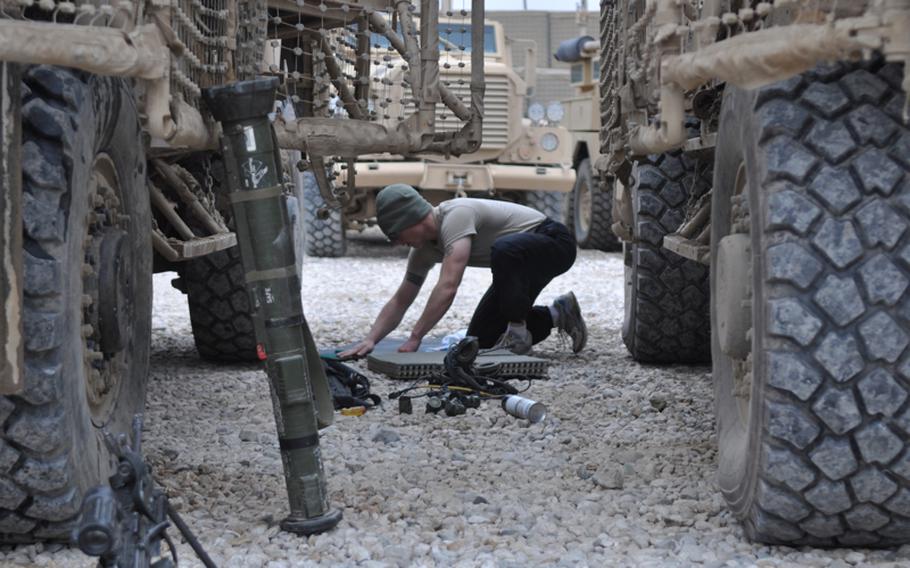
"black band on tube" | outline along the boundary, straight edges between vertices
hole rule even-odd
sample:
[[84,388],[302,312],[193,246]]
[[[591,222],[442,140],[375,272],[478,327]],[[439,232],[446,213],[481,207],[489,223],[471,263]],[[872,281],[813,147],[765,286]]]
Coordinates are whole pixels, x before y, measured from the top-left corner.
[[318,434],[315,434],[306,436],[294,438],[279,438],[279,446],[281,450],[286,451],[295,450],[318,446],[319,442]]

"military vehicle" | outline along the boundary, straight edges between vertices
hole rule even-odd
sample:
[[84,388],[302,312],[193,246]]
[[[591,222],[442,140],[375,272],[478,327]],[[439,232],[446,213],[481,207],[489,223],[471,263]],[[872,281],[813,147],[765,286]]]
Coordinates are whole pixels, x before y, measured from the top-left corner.
[[[355,175],[350,205],[339,212],[321,211],[320,194],[312,188],[306,198],[306,253],[312,256],[335,257],[344,255],[346,229],[362,229],[375,223],[375,195],[390,183],[406,183],[418,189],[433,204],[458,196],[496,197],[529,205],[558,220],[562,220],[564,196],[574,183],[568,132],[557,123],[562,110],[557,103],[547,113],[540,103],[525,104],[534,83],[534,67],[526,67],[523,78],[512,69],[511,47],[500,23],[487,20],[484,25],[485,117],[483,140],[478,151],[457,157],[434,155],[404,156],[387,153],[360,156],[353,164],[339,167],[339,182],[346,184],[350,173]],[[449,11],[450,16],[440,17],[440,81],[462,100],[468,101],[471,47],[469,21]],[[413,111],[413,104],[402,100],[401,87],[394,89],[385,85],[399,82],[406,71],[400,65],[393,72],[382,66],[375,67],[373,80],[378,89],[386,90],[391,101],[385,108],[375,108],[381,122],[394,127],[403,116]],[[436,118],[436,127],[443,131],[457,129],[461,119],[446,108],[438,108]],[[376,49],[391,49],[383,35],[374,33],[371,40]],[[536,52],[532,46],[526,60],[536,61]],[[400,63],[400,56],[392,51],[391,64]],[[523,117],[523,110],[526,106],[535,119]]]
[[[483,56],[473,55],[467,82],[470,101],[462,102],[439,79],[437,3],[423,0],[419,29],[411,3],[376,0],[303,2],[243,0],[157,2],[0,1],[0,19],[0,276],[3,316],[0,323],[0,541],[24,541],[67,538],[84,493],[107,479],[117,460],[101,432],[128,433],[131,418],[143,407],[148,372],[153,271],[177,271],[176,286],[187,293],[196,344],[201,356],[214,360],[267,358],[283,454],[307,450],[305,471],[287,475],[292,512],[308,509],[298,525],[309,521],[311,496],[324,497],[313,418],[313,368],[300,368],[303,339],[310,337],[299,306],[299,267],[288,241],[305,186],[318,188],[325,202],[336,209],[348,205],[351,195],[331,181],[332,162],[378,152],[460,155],[480,147],[484,99]],[[407,88],[394,84],[416,109],[391,128],[379,122],[369,108],[393,102],[371,87],[372,68],[389,53],[371,48],[370,33],[382,34],[408,71]],[[473,45],[483,44],[483,1],[474,1],[470,26]],[[459,116],[458,130],[435,128],[438,105]],[[281,101],[272,128],[267,120],[276,89],[272,81],[250,79],[263,74],[278,78]],[[255,271],[264,236],[280,238],[261,257],[280,266]],[[276,298],[286,298],[286,317],[269,316]],[[288,422],[289,405],[307,409],[298,425]],[[299,168],[281,172],[275,143],[283,149],[282,160]],[[288,441],[286,428],[294,426],[307,434]],[[388,22],[401,22],[400,35]],[[345,119],[333,117],[343,107]]]
[[910,295],[906,292],[910,281],[910,127],[908,123],[910,4],[894,1],[701,2],[602,0],[600,40],[601,147],[595,169],[622,182],[614,193],[614,228],[624,242],[626,273],[624,340],[635,360],[654,363],[712,362],[717,417],[718,485],[731,511],[742,521],[749,537],[763,542],[831,546],[886,546],[910,542]]
[[566,202],[565,218],[568,226],[573,229],[579,246],[585,249],[597,249],[605,251],[616,251],[622,248],[621,242],[612,231],[612,220],[613,186],[617,183],[615,176],[604,178],[592,167],[600,157],[600,111],[599,77],[600,73],[599,44],[589,35],[563,41],[554,57],[559,61],[570,64],[570,84],[577,91],[573,98],[561,101],[565,111],[565,117],[562,124],[569,130],[572,138],[572,165],[576,172],[576,182]]

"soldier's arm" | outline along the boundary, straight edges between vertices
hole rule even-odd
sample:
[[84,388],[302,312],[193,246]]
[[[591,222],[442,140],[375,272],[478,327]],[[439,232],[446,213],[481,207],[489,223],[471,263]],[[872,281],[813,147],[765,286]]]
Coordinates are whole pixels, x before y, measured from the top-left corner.
[[424,277],[412,272],[408,271],[403,280],[394,294],[381,310],[366,338],[349,350],[339,353],[339,358],[361,357],[370,353],[377,343],[397,327],[407,310],[413,302],[419,292],[424,281]]
[[453,242],[446,250],[439,279],[430,296],[424,309],[407,342],[399,348],[399,351],[416,351],[425,335],[431,330],[447,311],[452,304],[461,281],[470,256],[471,244],[471,237],[466,237]]

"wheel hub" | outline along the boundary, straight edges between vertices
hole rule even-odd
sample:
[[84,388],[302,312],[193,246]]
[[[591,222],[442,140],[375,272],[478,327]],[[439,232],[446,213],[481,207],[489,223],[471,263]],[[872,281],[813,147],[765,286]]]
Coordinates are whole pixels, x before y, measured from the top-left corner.
[[132,309],[130,299],[132,284],[132,261],[128,235],[130,217],[123,214],[116,171],[112,161],[107,155],[101,154],[95,158],[88,189],[88,205],[85,216],[84,255],[82,267],[83,294],[82,298],[83,314],[82,336],[86,394],[93,417],[93,422],[98,426],[104,425],[117,397],[122,369],[126,368],[131,329]]
[[738,403],[740,424],[744,429],[751,421],[752,370],[752,302],[753,298],[752,279],[751,223],[749,210],[747,173],[744,161],[738,167],[734,183],[734,191],[730,198],[730,234],[721,238],[717,248],[715,290],[715,325],[719,350],[729,358],[732,375],[731,393]]
[[100,344],[102,351],[106,356],[120,351],[125,347],[125,341],[128,335],[129,317],[128,309],[131,286],[131,259],[125,231],[115,228],[107,228],[101,238],[98,286],[101,301],[99,310]]
[[751,315],[751,292],[750,288],[751,248],[749,235],[740,233],[726,236],[720,241],[717,254],[717,287],[716,295],[717,307],[717,330],[720,348],[725,354],[734,359],[745,360],[751,350],[751,343],[748,332],[752,326]]

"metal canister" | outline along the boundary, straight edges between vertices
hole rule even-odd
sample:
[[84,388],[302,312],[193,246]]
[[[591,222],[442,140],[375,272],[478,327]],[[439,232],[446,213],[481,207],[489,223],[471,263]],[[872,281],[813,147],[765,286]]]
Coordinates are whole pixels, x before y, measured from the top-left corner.
[[502,408],[509,414],[521,419],[527,419],[533,424],[539,423],[545,419],[548,410],[544,404],[516,395],[509,395],[502,399]]

